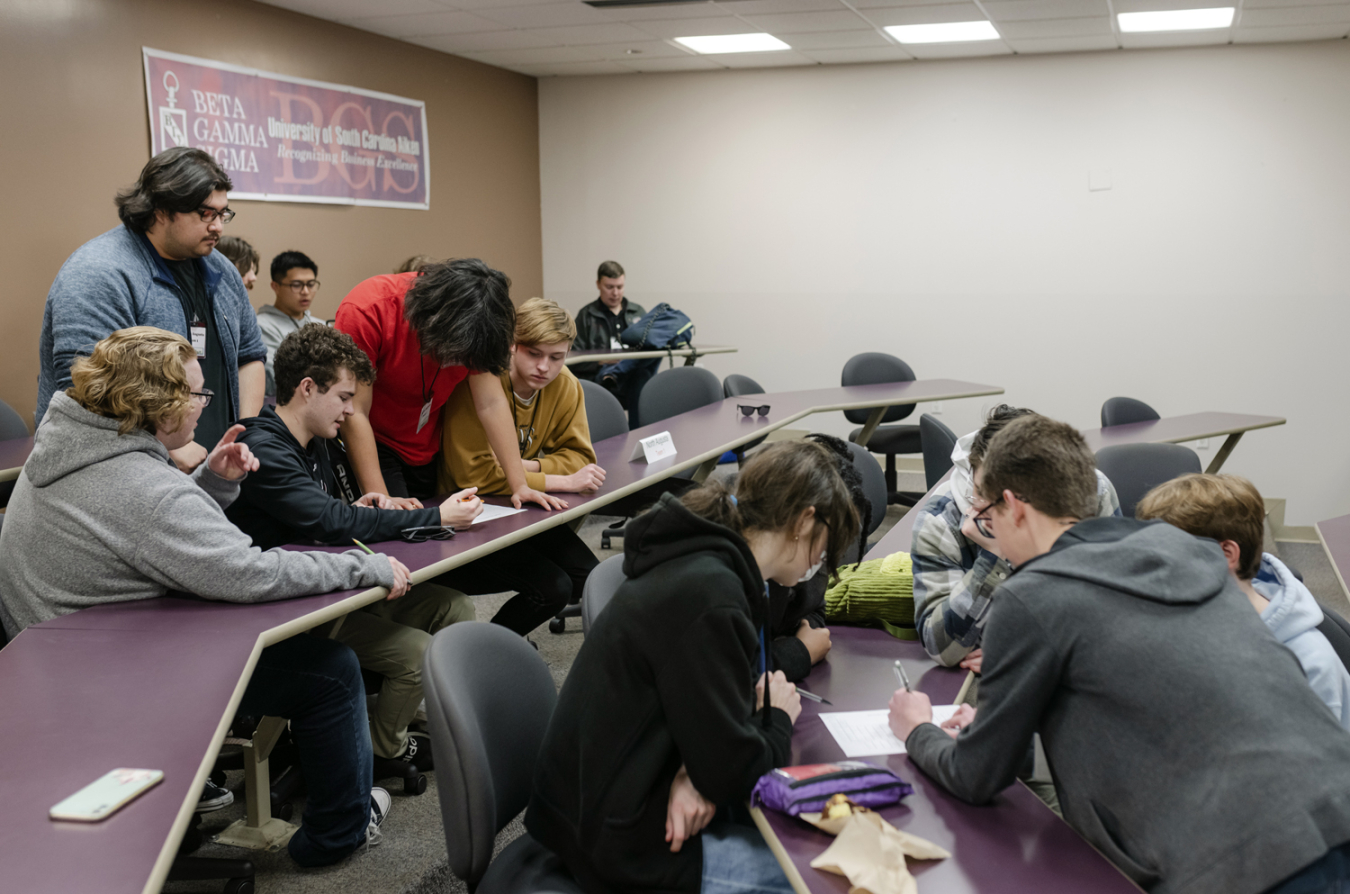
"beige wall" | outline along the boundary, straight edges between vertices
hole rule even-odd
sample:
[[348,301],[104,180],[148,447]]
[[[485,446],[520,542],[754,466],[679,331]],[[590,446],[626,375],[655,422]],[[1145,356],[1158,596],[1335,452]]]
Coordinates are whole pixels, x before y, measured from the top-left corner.
[[[1251,477],[1268,496],[1288,498],[1288,523],[1305,524],[1350,511],[1350,385],[1344,359],[1350,328],[1350,91],[1350,42],[1332,42],[707,73],[552,79],[540,84],[545,291],[572,309],[593,298],[596,263],[611,256],[626,265],[629,295],[648,306],[665,299],[691,314],[702,340],[738,344],[741,353],[707,358],[709,369],[751,375],[771,390],[833,385],[846,358],[862,350],[888,351],[908,359],[921,377],[952,377],[1006,386],[1006,399],[1084,426],[1096,426],[1101,401],[1118,393],[1145,399],[1165,415],[1214,410],[1284,415],[1288,426],[1248,434],[1225,468]],[[942,418],[959,433],[975,428],[988,399],[950,403]],[[1091,170],[1111,169],[1112,190],[1089,192]],[[818,421],[824,430],[845,431],[842,416]]]
[[517,302],[542,289],[536,82],[532,78],[244,0],[8,0],[0,3],[0,161],[5,186],[0,222],[0,266],[6,282],[0,290],[0,397],[30,420],[36,400],[37,344],[46,292],[64,259],[81,243],[117,225],[114,192],[133,181],[150,154],[141,46],[405,96],[426,102],[432,180],[430,211],[234,201],[239,216],[226,230],[249,240],[262,254],[263,278],[253,291],[254,305],[270,303],[266,265],[277,252],[295,247],[315,258],[323,285],[313,311],[329,318],[346,292],[364,277],[389,272],[408,255],[477,256],[511,275]]

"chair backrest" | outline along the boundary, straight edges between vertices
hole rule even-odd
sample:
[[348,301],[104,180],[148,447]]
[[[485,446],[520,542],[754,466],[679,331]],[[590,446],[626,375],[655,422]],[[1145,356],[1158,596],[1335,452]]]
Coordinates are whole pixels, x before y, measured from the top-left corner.
[[584,397],[587,420],[592,442],[600,441],[629,431],[627,414],[619,400],[609,391],[597,383],[589,380],[580,379]]
[[[916,377],[911,367],[900,358],[884,353],[871,352],[855,355],[846,363],[841,374],[841,385],[846,386],[914,381]],[[894,422],[908,417],[914,410],[914,403],[890,408],[883,417],[882,423]],[[872,411],[868,409],[843,411],[846,417],[853,424],[862,424],[867,421]]]
[[1319,603],[1324,615],[1324,620],[1316,627],[1325,636],[1344,666],[1350,669],[1350,623],[1335,610],[1323,604]]
[[952,430],[931,414],[921,414],[919,424],[924,468],[927,487],[930,491],[953,465],[951,456],[958,439]]
[[1198,455],[1190,448],[1174,444],[1137,443],[1106,447],[1096,453],[1097,468],[1114,484],[1123,516],[1133,517],[1136,505],[1153,487],[1188,473],[1200,473],[1202,469]]
[[1129,397],[1114,397],[1104,402],[1101,409],[1101,427],[1107,427],[1140,422],[1157,420],[1161,418],[1154,409],[1144,402]]
[[581,612],[583,633],[589,633],[594,621],[609,603],[620,584],[626,579],[622,571],[624,555],[617,555],[604,560],[591,571],[584,585]]
[[423,683],[450,868],[472,888],[489,868],[496,834],[526,807],[531,792],[533,771],[558,696],[549,668],[528,641],[503,626],[481,622],[460,622],[441,630],[432,639],[423,658]]
[[851,442],[846,442],[853,462],[862,475],[864,492],[871,506],[870,522],[867,535],[874,533],[885,518],[888,498],[888,490],[885,479],[885,474],[877,460],[866,448]]
[[639,424],[645,426],[724,399],[721,383],[715,374],[704,368],[692,366],[682,366],[660,372],[647,382],[639,396],[638,409]]
[[766,393],[764,388],[755,381],[749,377],[737,374],[733,374],[726,377],[723,382],[723,397],[734,397],[752,394],[761,394]]
[[28,437],[30,433],[20,414],[4,402],[0,400],[0,440],[8,440]]

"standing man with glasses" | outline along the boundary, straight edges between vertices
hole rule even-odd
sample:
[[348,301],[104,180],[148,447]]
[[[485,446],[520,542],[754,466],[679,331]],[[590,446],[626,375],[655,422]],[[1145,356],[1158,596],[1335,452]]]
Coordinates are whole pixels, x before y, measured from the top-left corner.
[[90,355],[95,344],[115,331],[139,325],[153,326],[184,336],[195,348],[205,379],[204,392],[217,395],[204,409],[193,441],[171,452],[175,465],[188,472],[200,465],[235,419],[256,416],[264,397],[266,348],[241,278],[235,266],[214,248],[234,214],[226,202],[233,182],[211,156],[201,150],[178,147],[161,152],[144,166],[136,183],[115,197],[122,225],[89,241],[74,252],[59,271],[47,297],[39,346],[40,362],[36,419],[41,424],[53,395],[71,386],[70,367],[77,357]]
[[277,255],[271,262],[271,287],[275,297],[274,304],[261,307],[257,312],[258,323],[267,353],[265,364],[266,378],[266,394],[273,397],[277,394],[274,376],[274,360],[277,349],[286,336],[304,326],[320,322],[311,315],[309,309],[320,287],[317,264],[303,253],[291,250]]

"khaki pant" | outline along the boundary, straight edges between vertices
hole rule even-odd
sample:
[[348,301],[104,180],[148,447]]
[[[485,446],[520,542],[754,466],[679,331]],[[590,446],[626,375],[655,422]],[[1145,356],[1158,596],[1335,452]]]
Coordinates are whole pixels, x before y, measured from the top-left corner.
[[375,756],[391,759],[401,756],[407,747],[408,726],[424,696],[421,681],[423,655],[434,633],[455,622],[475,620],[473,599],[463,593],[431,582],[414,586],[400,599],[379,602],[348,614],[335,637],[354,651],[362,667],[385,677],[376,706],[370,717],[372,746]]

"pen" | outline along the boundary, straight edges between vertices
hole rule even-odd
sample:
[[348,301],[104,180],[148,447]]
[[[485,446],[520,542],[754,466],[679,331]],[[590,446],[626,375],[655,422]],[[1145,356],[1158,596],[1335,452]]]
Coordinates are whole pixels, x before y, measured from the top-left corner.
[[815,702],[828,705],[832,705],[832,702],[807,690],[798,687],[796,691],[801,696]]
[[898,680],[905,690],[909,692],[913,692],[910,682],[904,670],[900,660],[895,660],[893,667],[894,671]]
[[368,554],[374,555],[374,552],[370,548],[360,541],[355,538],[352,538],[352,542],[358,546]]

